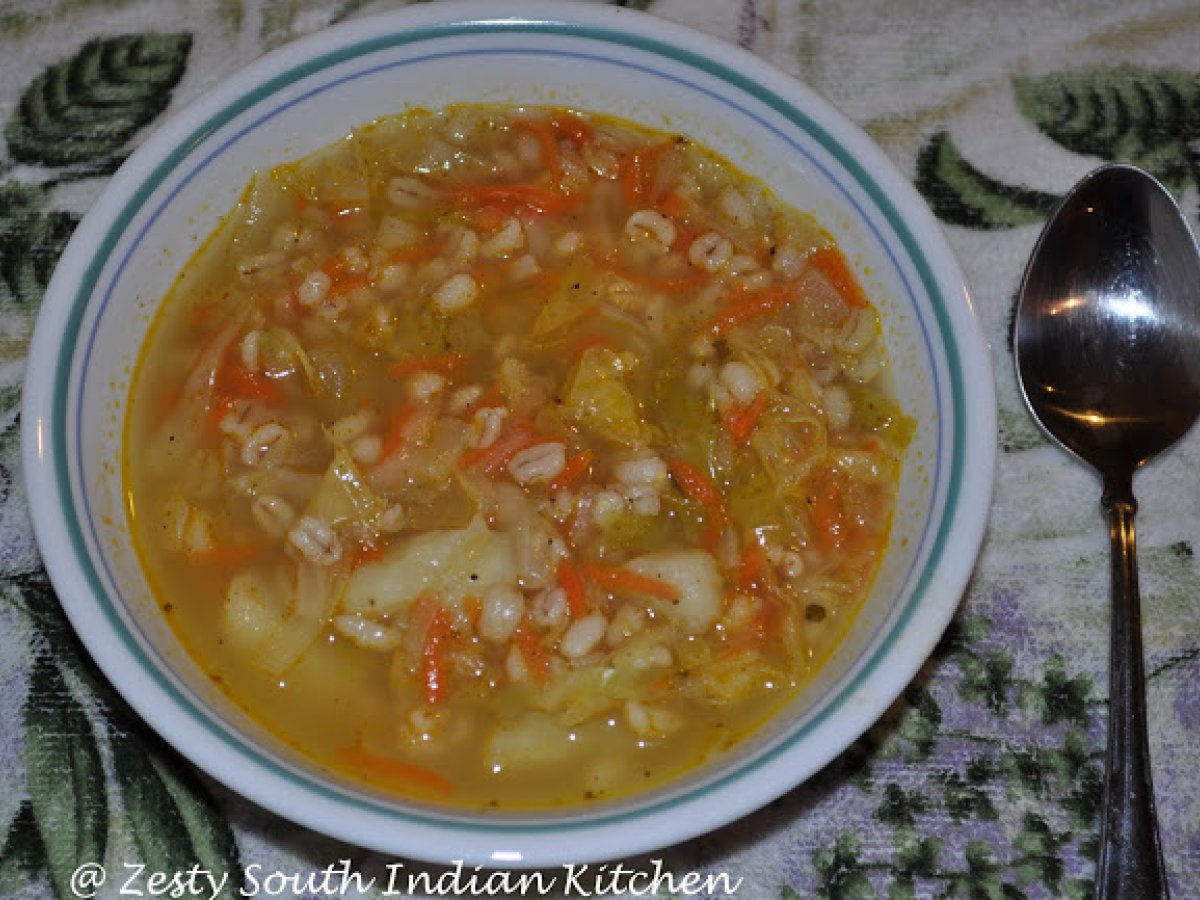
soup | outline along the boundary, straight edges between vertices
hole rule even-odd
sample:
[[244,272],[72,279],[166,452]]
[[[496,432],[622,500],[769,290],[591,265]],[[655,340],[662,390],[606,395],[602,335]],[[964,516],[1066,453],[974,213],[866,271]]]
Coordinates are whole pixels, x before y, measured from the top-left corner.
[[681,774],[735,745],[796,695],[848,630],[886,547],[903,452],[913,428],[887,389],[887,363],[877,314],[833,239],[809,216],[782,206],[763,185],[685,138],[567,109],[463,106],[380,120],[309,158],[262,173],[179,279],[152,328],[132,386],[125,467],[133,539],[166,617],[195,660],[246,713],[318,765],[391,794],[475,808],[539,808],[627,794]]

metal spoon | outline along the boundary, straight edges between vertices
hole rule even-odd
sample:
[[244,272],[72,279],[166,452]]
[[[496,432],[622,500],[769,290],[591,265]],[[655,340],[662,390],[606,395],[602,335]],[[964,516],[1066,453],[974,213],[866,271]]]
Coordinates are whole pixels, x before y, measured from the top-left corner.
[[1098,898],[1166,898],[1168,893],[1157,827],[1146,734],[1143,656],[1135,548],[1133,475],[1141,465],[1172,445],[1188,431],[1200,410],[1200,250],[1177,205],[1158,181],[1134,167],[1104,166],[1084,178],[1061,203],[1040,236],[1025,274],[1016,318],[1015,351],[1021,389],[1033,414],[1052,438],[1098,472],[1103,482],[1102,505],[1108,520],[1112,557],[1112,601],[1109,726],[1102,842],[1096,882]]

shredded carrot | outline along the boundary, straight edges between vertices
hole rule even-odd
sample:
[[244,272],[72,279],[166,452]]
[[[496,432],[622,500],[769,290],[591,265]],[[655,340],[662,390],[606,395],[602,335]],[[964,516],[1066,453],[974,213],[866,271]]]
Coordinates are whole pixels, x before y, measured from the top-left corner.
[[454,786],[446,777],[435,771],[415,764],[376,754],[356,746],[339,749],[336,755],[341,764],[378,776],[423,787],[443,795],[449,795],[455,792]]
[[724,419],[726,427],[737,446],[745,445],[766,407],[769,399],[767,392],[763,391],[758,394],[753,401],[745,406],[731,409],[725,414]]
[[479,185],[463,187],[454,192],[453,200],[458,206],[474,209],[486,207],[496,207],[511,214],[524,210],[550,215],[565,211],[578,203],[581,198],[548,188],[522,184],[502,185]]
[[675,586],[661,580],[637,573],[625,568],[595,563],[588,563],[580,565],[580,573],[585,579],[611,591],[618,591],[641,594],[670,601],[679,599],[679,592]]
[[[687,199],[676,190],[671,190],[666,193],[658,203],[658,210],[674,219],[682,218],[689,210],[689,204]],[[681,246],[690,246],[691,241],[686,239],[681,235],[677,242]]]
[[570,456],[562,470],[550,483],[550,490],[555,491],[560,491],[572,486],[577,482],[588,472],[593,460],[593,455],[591,451],[585,449]]
[[581,618],[587,615],[589,608],[584,584],[580,572],[569,559],[563,557],[558,564],[556,573],[559,584],[566,595],[569,610],[573,618]]
[[835,474],[828,474],[815,480],[811,489],[810,500],[810,514],[818,545],[822,549],[827,551],[848,549],[863,536],[860,526],[846,512],[841,487]]
[[485,391],[483,395],[477,400],[473,407],[477,409],[502,406],[505,402],[505,396],[503,390],[498,382],[493,382]]
[[739,588],[746,593],[756,593],[762,590],[765,585],[765,581],[768,565],[765,549],[756,540],[748,541],[742,552],[739,575]]
[[461,369],[465,361],[465,356],[461,353],[452,351],[433,355],[403,359],[391,363],[388,370],[391,376],[400,377],[423,371],[433,372],[450,377],[455,376]]
[[593,138],[594,130],[589,122],[580,116],[570,113],[554,115],[550,121],[555,133],[562,137],[581,145],[587,143]]
[[448,686],[445,661],[444,644],[452,635],[450,620],[444,609],[439,606],[426,630],[421,649],[421,680],[426,702],[432,706],[440,703],[445,697]]
[[783,616],[783,607],[776,597],[768,593],[755,594],[757,607],[753,617],[743,626],[724,640],[722,648],[717,656],[717,660],[726,661],[747,650],[759,647],[771,637],[779,634]]
[[384,435],[380,456],[380,460],[389,458],[403,446],[406,440],[405,432],[407,426],[413,415],[414,409],[411,405],[405,405],[396,409],[392,414],[389,420],[387,429]]
[[220,544],[192,555],[190,559],[206,565],[226,567],[241,566],[261,555],[266,547],[260,541],[246,544]]
[[870,308],[870,302],[840,249],[836,247],[826,247],[816,250],[809,258],[808,263],[824,275],[839,293],[849,306],[856,308]]
[[704,549],[713,550],[724,530],[726,520],[723,500],[718,490],[698,468],[681,459],[669,461],[669,467],[673,478],[687,496],[700,505],[706,514],[706,528],[699,541]]
[[477,468],[489,477],[494,478],[499,475],[510,460],[519,452],[550,440],[551,439],[535,434],[526,422],[517,422],[500,435],[489,447],[464,453],[461,459],[463,465],[472,468]]
[[472,623],[476,623],[481,615],[482,609],[482,597],[472,594],[463,598],[462,605],[463,610],[468,618]]
[[366,272],[353,272],[349,267],[345,258],[339,255],[332,258],[321,268],[330,279],[330,295],[337,295],[349,293],[357,288],[369,286],[371,282]]
[[673,145],[673,141],[666,141],[652,146],[632,151],[622,157],[619,167],[619,181],[625,201],[632,207],[654,199],[650,195],[653,188],[657,166],[662,157]]
[[514,632],[513,640],[521,655],[530,673],[539,685],[544,685],[549,680],[551,660],[550,653],[541,642],[535,630],[523,621]]
[[359,543],[353,555],[351,563],[351,568],[356,568],[365,564],[378,561],[384,557],[385,545],[381,542],[363,541]]
[[223,390],[233,398],[254,399],[272,406],[278,405],[282,399],[280,390],[268,376],[253,372],[239,365],[224,369],[218,379]]
[[710,332],[713,337],[719,337],[734,328],[784,309],[796,299],[796,286],[790,283],[782,283],[751,293],[737,292],[732,302],[716,316],[710,328]]

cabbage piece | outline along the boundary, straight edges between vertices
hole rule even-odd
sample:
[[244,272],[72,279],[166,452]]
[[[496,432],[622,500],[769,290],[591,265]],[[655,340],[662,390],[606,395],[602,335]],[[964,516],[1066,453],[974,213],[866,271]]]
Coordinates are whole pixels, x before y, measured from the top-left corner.
[[784,414],[762,422],[755,430],[750,439],[750,444],[774,484],[784,493],[791,493],[802,487],[818,463],[824,459],[828,448],[828,437],[826,427],[817,417],[798,412]]
[[574,326],[585,316],[589,314],[603,298],[599,282],[594,272],[582,263],[574,263],[565,270],[561,279],[539,312],[530,332],[531,341],[541,344],[551,344],[560,342],[574,335]]
[[715,559],[707,552],[697,549],[661,551],[640,556],[625,563],[624,567],[638,574],[661,581],[674,587],[680,596],[674,600],[653,600],[655,607],[689,634],[700,634],[714,624],[720,616],[722,608],[723,578]]
[[718,705],[732,704],[752,695],[760,695],[773,684],[787,685],[788,679],[778,668],[769,664],[756,650],[748,649],[725,656],[716,657],[706,669],[698,673],[699,680],[709,700]]
[[580,425],[606,439],[625,445],[642,445],[652,438],[652,430],[643,420],[640,406],[625,382],[630,366],[628,359],[605,347],[591,347],[586,350],[568,381],[565,397],[567,415]]
[[281,627],[286,617],[285,605],[278,591],[274,590],[258,572],[241,572],[230,581],[223,609],[223,630],[225,638],[238,650],[249,655],[262,646],[271,635]]
[[377,615],[398,613],[424,593],[436,594],[444,605],[457,606],[468,596],[479,596],[491,586],[516,581],[516,570],[510,541],[503,535],[489,530],[481,517],[477,515],[466,528],[426,532],[392,544],[382,559],[360,565],[349,578],[341,603],[344,612]]
[[295,584],[289,588],[272,582],[257,572],[240,573],[232,579],[226,595],[223,623],[226,637],[258,667],[275,676],[285,674],[315,642],[331,616],[338,596],[340,577],[330,568],[301,562],[297,568]]
[[317,517],[338,529],[360,537],[370,536],[377,532],[376,521],[388,506],[369,486],[347,450],[340,444],[335,443],[334,454],[320,483],[308,503],[306,514]]
[[285,377],[291,375],[298,368],[302,371],[314,396],[321,397],[327,393],[325,383],[316,365],[297,337],[290,331],[281,327],[271,327],[263,331],[259,338],[259,352],[264,372],[272,377]]
[[897,449],[904,449],[909,444],[916,430],[915,421],[905,413],[895,400],[874,388],[848,381],[844,386],[851,401],[853,410],[853,421],[861,427],[889,440]]
[[576,725],[599,714],[614,710],[626,701],[640,699],[647,687],[661,679],[664,672],[655,651],[672,645],[672,628],[660,628],[635,635],[627,639],[612,653],[607,661],[569,671],[555,678],[533,701],[542,709],[554,713],[558,722],[568,726]]
[[501,724],[488,739],[485,751],[486,765],[491,768],[527,767],[559,761],[579,751],[579,743],[574,740],[570,730],[546,713],[528,712],[515,720]]
[[620,699],[613,682],[618,671],[610,666],[599,664],[580,669],[571,670],[557,678],[547,687],[535,701],[543,709],[556,715],[557,721],[566,726],[573,726],[599,713],[616,708]]

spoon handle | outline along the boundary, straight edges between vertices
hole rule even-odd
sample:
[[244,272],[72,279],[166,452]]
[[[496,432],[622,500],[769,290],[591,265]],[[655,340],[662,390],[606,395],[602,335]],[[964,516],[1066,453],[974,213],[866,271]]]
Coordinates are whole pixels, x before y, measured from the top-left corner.
[[1110,687],[1107,759],[1101,849],[1096,883],[1098,900],[1156,900],[1169,897],[1157,826],[1147,737],[1140,599],[1138,585],[1134,520],[1137,506],[1132,490],[1132,477],[1105,479],[1103,504],[1108,516],[1111,550],[1112,596]]

